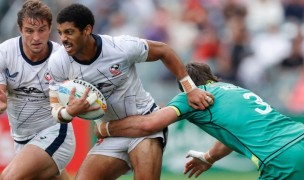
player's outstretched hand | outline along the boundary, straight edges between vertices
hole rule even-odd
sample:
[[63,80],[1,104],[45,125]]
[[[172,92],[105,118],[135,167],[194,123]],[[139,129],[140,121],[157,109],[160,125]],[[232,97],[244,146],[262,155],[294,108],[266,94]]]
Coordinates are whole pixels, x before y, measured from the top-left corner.
[[203,110],[208,107],[214,103],[214,96],[208,92],[205,91],[198,88],[195,89],[191,91],[192,92],[187,93],[188,102],[191,107],[195,109],[198,109]]
[[213,165],[205,159],[205,153],[196,151],[190,150],[187,154],[186,158],[192,157],[192,160],[188,161],[185,166],[184,174],[186,174],[189,172],[190,172],[188,176],[190,178],[195,174],[196,179],[202,172],[206,171]]
[[1,114],[6,110],[7,106],[7,97],[5,92],[1,89],[0,90],[0,114]]

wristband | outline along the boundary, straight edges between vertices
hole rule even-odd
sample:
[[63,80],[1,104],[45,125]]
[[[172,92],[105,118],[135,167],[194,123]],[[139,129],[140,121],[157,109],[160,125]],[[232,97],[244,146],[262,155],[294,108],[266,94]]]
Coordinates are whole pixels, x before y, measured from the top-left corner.
[[61,121],[58,116],[59,116],[59,110],[60,112],[62,108],[63,110],[64,106],[60,106],[62,105],[53,107],[51,113],[54,118],[55,118],[58,123],[61,123]]
[[106,131],[109,137],[110,136],[111,136],[110,132],[109,131],[109,126],[110,122],[108,121],[106,124]]
[[73,119],[73,115],[72,117],[67,111],[66,108],[62,108],[64,109],[61,109],[60,114],[61,112],[61,117],[65,120],[69,121]]
[[209,149],[206,153],[208,156],[210,160],[214,161],[214,160],[210,154],[210,153]]
[[190,150],[187,154],[186,158],[187,156],[187,158],[190,157],[197,158],[202,161],[210,165],[214,164],[212,163],[207,160],[206,161],[205,154],[207,153],[195,151],[194,150]]
[[94,122],[95,122],[99,133],[102,135],[101,128],[101,124],[104,123],[100,120],[94,120]]
[[109,127],[109,122],[103,122],[99,120],[97,121],[95,121],[97,125],[97,128],[99,132],[101,135],[101,136],[106,137],[107,137],[111,136],[109,132],[108,125]]
[[187,76],[183,78],[179,81],[185,93],[189,93],[190,92],[196,88],[197,88],[197,87],[188,74]]

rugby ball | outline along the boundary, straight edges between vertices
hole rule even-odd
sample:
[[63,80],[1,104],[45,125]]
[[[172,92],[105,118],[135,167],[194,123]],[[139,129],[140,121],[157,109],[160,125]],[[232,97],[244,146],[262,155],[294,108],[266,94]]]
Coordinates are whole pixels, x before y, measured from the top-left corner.
[[101,119],[104,115],[107,108],[106,101],[104,97],[100,91],[97,88],[91,84],[87,82],[82,80],[75,79],[73,80],[69,80],[65,81],[59,85],[58,94],[59,101],[63,106],[67,107],[69,99],[70,93],[73,87],[77,88],[76,89],[75,98],[80,98],[83,94],[84,93],[86,88],[89,87],[90,89],[90,93],[89,91],[88,97],[91,95],[96,92],[98,96],[96,101],[92,103],[91,102],[91,106],[97,106],[101,107],[97,110],[88,112],[84,114],[78,115],[78,117],[79,117],[86,120],[94,120]]

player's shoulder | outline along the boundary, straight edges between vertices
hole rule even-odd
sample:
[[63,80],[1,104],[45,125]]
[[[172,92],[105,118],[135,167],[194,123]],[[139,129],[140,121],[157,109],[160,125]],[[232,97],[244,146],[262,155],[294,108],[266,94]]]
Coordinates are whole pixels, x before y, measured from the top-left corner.
[[183,102],[183,101],[187,102],[187,94],[184,92],[180,92],[180,93],[173,97],[171,101],[172,102]]
[[8,51],[15,50],[19,48],[19,42],[21,37],[19,36],[6,40],[0,44],[1,49],[4,50]]
[[54,41],[50,41],[51,45],[52,43],[53,50],[52,48],[52,53],[53,53],[58,50],[61,46],[60,44]]
[[56,44],[56,47],[54,49],[52,55],[51,53],[51,57],[50,60],[53,61],[54,59],[58,59],[58,58],[60,59],[66,57],[68,57],[68,55],[66,51],[65,50],[64,46],[58,44],[58,47]]
[[100,36],[103,40],[107,40],[111,41],[116,40],[128,40],[137,39],[139,38],[134,36],[123,34],[124,35],[119,35],[115,36],[107,35],[103,34],[103,35],[98,34],[98,36]]
[[17,37],[16,37],[6,40],[0,44],[0,48],[3,53],[2,54],[2,58],[9,63],[15,63],[15,61],[13,60],[17,59],[17,57],[21,55],[21,51],[20,47],[21,47],[20,43],[21,43],[20,39],[21,37],[19,36]]
[[101,37],[102,41],[103,44],[107,44],[111,45],[120,46],[122,47],[126,45],[127,44],[136,43],[141,41],[143,40],[138,37],[133,36],[129,35],[109,36],[111,35],[98,35]]
[[69,57],[69,56],[65,50],[64,46],[60,45],[57,49],[58,50],[53,51],[49,59],[48,65],[49,67],[50,68],[54,66],[57,67],[65,67],[67,63],[68,63],[70,58]]

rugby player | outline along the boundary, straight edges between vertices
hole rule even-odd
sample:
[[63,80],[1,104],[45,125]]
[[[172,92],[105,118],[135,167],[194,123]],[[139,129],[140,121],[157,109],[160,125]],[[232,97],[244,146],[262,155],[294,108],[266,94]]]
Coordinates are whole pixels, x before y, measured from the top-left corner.
[[150,134],[158,131],[177,121],[185,119],[194,124],[218,140],[212,148],[207,153],[190,150],[186,157],[194,157],[185,166],[185,173],[189,173],[190,178],[193,174],[197,177],[203,172],[209,169],[214,162],[235,151],[249,158],[257,167],[260,173],[259,179],[280,179],[299,180],[304,178],[304,124],[299,122],[294,121],[276,110],[256,94],[248,90],[232,84],[221,82],[213,75],[209,66],[205,64],[195,63],[186,64],[187,71],[195,83],[200,88],[213,94],[215,99],[214,104],[205,110],[195,110],[187,104],[187,98],[185,93],[181,93],[174,97],[165,108],[157,111],[145,116],[131,116],[119,121],[113,121],[103,122],[100,126],[99,130],[103,137],[123,136],[132,137],[146,136]]
[[[64,81],[70,79],[79,79],[84,80],[96,86],[106,98],[108,108],[103,119],[107,121],[120,119],[130,115],[147,114],[159,109],[151,95],[145,91],[137,74],[135,64],[138,63],[161,60],[164,64],[183,84],[186,91],[189,102],[195,109],[203,109],[211,104],[213,96],[206,92],[197,88],[187,74],[182,62],[174,51],[164,43],[151,41],[125,35],[114,37],[106,35],[93,34],[94,17],[91,11],[86,7],[80,4],[73,4],[61,10],[57,17],[57,28],[63,47],[53,54],[49,62],[49,67],[52,78],[52,83],[50,83],[50,88],[55,94],[58,89],[58,85]],[[135,179],[153,180],[160,179],[161,166],[163,150],[165,143],[165,133],[162,129],[148,136],[136,138],[128,138],[122,137],[108,138],[98,141],[88,154],[81,166],[76,176],[76,179],[103,179],[108,180],[117,178],[131,169],[134,169]],[[89,104],[81,99],[76,99],[71,95],[68,107],[64,108],[59,105],[53,109],[54,117],[63,123],[69,122],[76,116],[89,110]]]
[[17,21],[21,35],[17,37],[7,40],[0,44],[0,113],[6,111],[8,116],[12,137],[14,140],[16,155],[4,170],[1,175],[0,179],[6,180],[11,179],[70,179],[65,168],[72,158],[75,150],[75,139],[72,124],[61,124],[56,122],[51,113],[51,108],[49,98],[49,85],[50,77],[47,68],[49,57],[53,53],[61,46],[49,40],[51,30],[52,16],[50,8],[40,0],[26,0],[17,15]]

